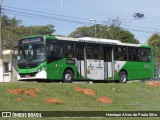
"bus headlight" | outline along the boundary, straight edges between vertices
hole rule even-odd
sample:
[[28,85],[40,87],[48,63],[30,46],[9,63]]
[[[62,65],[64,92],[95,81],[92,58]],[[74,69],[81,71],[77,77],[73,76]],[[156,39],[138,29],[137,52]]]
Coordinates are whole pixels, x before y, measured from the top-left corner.
[[44,68],[46,67],[43,67],[41,68],[37,71],[38,73],[46,69]]

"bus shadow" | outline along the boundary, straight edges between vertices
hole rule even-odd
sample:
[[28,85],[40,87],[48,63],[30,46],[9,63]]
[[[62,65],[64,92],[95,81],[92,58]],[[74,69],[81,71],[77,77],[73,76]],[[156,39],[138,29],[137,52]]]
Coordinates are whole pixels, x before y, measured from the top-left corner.
[[31,82],[44,83],[53,83],[51,82],[59,83],[63,81],[58,80],[53,80],[39,79],[30,79],[24,80],[26,79],[22,80],[19,80],[19,82]]
[[[63,83],[63,81],[61,80],[55,80],[41,79],[25,79],[21,80],[18,80],[18,82],[31,82],[44,83]],[[85,80],[75,80],[71,83],[119,83],[119,81],[113,80],[106,80],[108,81],[104,80],[95,80],[91,81]]]

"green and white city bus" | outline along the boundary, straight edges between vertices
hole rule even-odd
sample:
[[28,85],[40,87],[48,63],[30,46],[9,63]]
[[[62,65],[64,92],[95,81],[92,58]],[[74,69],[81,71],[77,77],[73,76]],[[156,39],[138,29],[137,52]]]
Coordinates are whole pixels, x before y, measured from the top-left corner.
[[86,37],[82,38],[73,38],[50,36],[30,36],[19,40],[18,47],[18,55],[17,59],[18,71],[17,76],[18,80],[29,79],[36,79],[59,80],[63,80],[63,82],[70,82],[78,80],[89,80],[87,81],[96,80],[106,81],[111,80],[117,80],[121,82],[125,82],[128,80],[134,80],[149,79],[153,78],[154,74],[154,64],[152,48],[150,46],[142,44],[131,44],[123,43],[117,40],[104,39],[98,38],[90,38]]

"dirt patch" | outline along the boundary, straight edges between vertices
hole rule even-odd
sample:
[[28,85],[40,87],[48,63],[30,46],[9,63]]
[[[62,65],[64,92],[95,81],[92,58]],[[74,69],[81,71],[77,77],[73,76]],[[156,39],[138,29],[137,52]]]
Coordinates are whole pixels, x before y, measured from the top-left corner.
[[60,91],[58,90],[53,90],[54,93],[60,93]]
[[8,89],[7,91],[11,94],[15,94],[16,95],[21,94],[30,96],[34,97],[38,97],[37,96],[36,92],[40,92],[39,88],[31,89],[33,90],[28,90],[21,88],[17,89]]
[[65,94],[69,94],[69,91],[65,90],[64,92]]
[[64,104],[64,101],[62,99],[58,98],[46,98],[43,100],[47,103],[62,104]]
[[27,99],[21,98],[16,98],[15,100],[18,102],[25,101]]
[[34,97],[37,97],[37,93],[36,95],[34,90],[25,90],[23,94]]
[[75,87],[75,91],[81,93],[88,95],[92,95],[91,96],[95,95],[95,92],[91,89],[86,89],[78,87]]
[[103,103],[110,104],[114,101],[107,97],[100,97],[102,98],[98,98],[97,101],[99,101]]
[[35,88],[34,91],[36,92],[40,92],[40,89],[39,88]]
[[160,87],[160,82],[149,82],[148,85],[155,86],[156,87]]
[[7,91],[11,94],[16,94],[14,95],[18,94],[22,94],[25,89],[21,88],[17,89],[8,89]]

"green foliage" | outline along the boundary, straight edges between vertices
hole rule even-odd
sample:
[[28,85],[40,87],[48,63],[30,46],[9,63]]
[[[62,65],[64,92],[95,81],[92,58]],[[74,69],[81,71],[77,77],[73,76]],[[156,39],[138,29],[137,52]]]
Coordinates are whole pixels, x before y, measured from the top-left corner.
[[99,24],[96,24],[96,27],[95,25],[87,27],[85,26],[77,28],[76,31],[73,32],[68,36],[76,38],[85,37],[95,37],[95,26],[96,28],[96,36],[97,38],[114,39],[120,40],[121,42],[130,43],[138,44],[139,42],[139,41],[135,39],[133,34],[128,31],[125,30],[120,27],[120,22],[116,19],[117,20],[112,20],[112,22],[114,22],[109,25],[103,25],[103,26]]
[[24,27],[26,26],[21,26],[21,22],[22,22],[21,20],[17,20],[14,16],[14,18],[9,18],[8,16],[4,15],[3,15],[1,19],[2,19],[2,41],[3,49],[11,49],[17,45],[17,41],[22,37],[24,36],[41,35],[51,35],[54,31],[55,33],[54,26],[54,25],[38,26],[30,26]]
[[52,25],[48,25],[44,26],[28,26],[26,27],[22,26],[17,29],[17,34],[24,36],[40,35],[52,35],[52,34],[55,30],[54,31],[54,26]]
[[9,18],[8,16],[4,15],[3,15],[1,19],[2,21],[2,28],[8,26],[14,27],[18,27],[22,21],[21,20],[17,20],[14,16],[14,18]]
[[12,27],[7,26],[4,28],[3,26],[2,31],[2,41],[3,49],[11,49],[16,46],[17,42],[17,41],[20,37],[20,36],[16,34],[15,30],[12,29]]
[[120,33],[119,39],[121,42],[128,43],[138,44],[139,42],[139,41],[135,39],[133,34],[128,31],[124,30],[120,30],[120,31],[119,35]]
[[87,27],[85,26],[84,26],[77,28],[76,31],[73,32],[68,36],[76,38],[81,37],[93,36],[94,31],[91,29],[91,30]]
[[160,63],[159,60],[160,62],[160,51],[159,53],[160,49],[160,35],[156,34],[153,34],[148,40],[148,44],[152,46],[153,48],[155,58],[155,62],[158,63]]

